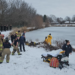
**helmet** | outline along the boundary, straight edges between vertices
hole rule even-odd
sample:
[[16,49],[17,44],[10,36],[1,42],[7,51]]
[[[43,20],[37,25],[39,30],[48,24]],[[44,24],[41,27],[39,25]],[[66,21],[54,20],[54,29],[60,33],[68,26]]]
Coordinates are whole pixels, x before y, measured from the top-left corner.
[[5,40],[8,40],[8,37],[6,37]]

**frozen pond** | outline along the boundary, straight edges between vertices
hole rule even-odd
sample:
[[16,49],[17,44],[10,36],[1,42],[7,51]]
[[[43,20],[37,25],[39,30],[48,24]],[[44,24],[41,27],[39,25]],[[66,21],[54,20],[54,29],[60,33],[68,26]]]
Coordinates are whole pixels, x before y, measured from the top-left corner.
[[50,27],[42,29],[41,29],[29,32],[26,33],[26,38],[27,40],[31,40],[35,41],[37,39],[40,41],[44,41],[45,37],[50,33],[51,33],[53,38],[52,41],[57,40],[66,40],[66,39],[70,40],[71,44],[74,45],[75,45],[75,27]]

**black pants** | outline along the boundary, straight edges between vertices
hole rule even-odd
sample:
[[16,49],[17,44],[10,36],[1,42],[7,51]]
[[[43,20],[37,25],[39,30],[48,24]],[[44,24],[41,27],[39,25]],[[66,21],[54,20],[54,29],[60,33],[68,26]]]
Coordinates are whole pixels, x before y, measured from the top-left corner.
[[23,47],[23,51],[25,51],[25,48],[24,43],[20,43],[20,51],[22,51],[22,45]]
[[0,57],[2,57],[2,53],[0,53]]

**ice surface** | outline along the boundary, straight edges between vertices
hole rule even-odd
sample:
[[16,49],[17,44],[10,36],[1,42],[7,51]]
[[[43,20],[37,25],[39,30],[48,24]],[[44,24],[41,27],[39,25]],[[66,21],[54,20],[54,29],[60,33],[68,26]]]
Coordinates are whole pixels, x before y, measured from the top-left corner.
[[44,41],[45,37],[49,35],[49,33],[51,33],[53,38],[52,41],[53,42],[56,40],[67,40],[65,39],[70,40],[71,44],[74,45],[75,45],[75,40],[74,42],[75,38],[75,27],[49,27],[47,28],[41,29],[29,32],[26,33],[26,39],[28,40],[32,39],[31,40],[35,41],[37,39],[40,41]]

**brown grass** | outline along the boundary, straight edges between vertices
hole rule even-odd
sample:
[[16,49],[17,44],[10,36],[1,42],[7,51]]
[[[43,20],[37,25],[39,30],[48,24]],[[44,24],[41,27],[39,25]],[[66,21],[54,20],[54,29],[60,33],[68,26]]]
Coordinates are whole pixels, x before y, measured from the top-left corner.
[[15,34],[15,33],[19,31],[17,30],[20,30],[22,34],[24,30],[25,31],[28,32],[30,30],[26,28],[28,27],[22,27],[20,28],[14,28],[12,32],[11,31],[10,36],[11,34]]
[[57,47],[59,48],[62,49],[62,47],[65,43],[65,41],[55,41],[56,48]]

